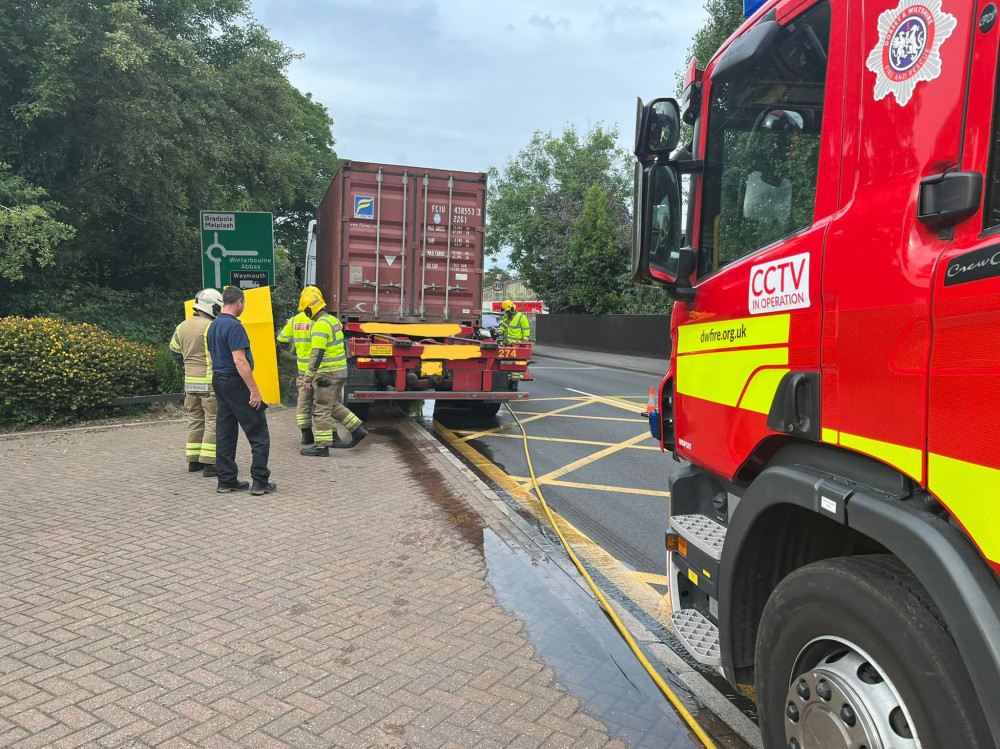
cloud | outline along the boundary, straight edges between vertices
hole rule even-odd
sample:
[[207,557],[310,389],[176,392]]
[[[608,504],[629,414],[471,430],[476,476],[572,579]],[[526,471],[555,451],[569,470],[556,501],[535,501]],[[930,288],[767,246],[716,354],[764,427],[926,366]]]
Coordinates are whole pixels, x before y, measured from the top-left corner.
[[631,145],[636,95],[646,99],[675,93],[675,72],[686,67],[685,52],[695,31],[706,19],[700,3],[677,0],[639,0],[618,4],[593,0],[506,0],[500,4],[475,0],[256,0],[253,11],[278,39],[306,56],[290,66],[291,81],[328,107],[334,119],[338,153],[345,158],[477,171],[501,165],[528,142],[534,130],[559,131],[570,122],[584,129],[597,122],[620,125],[622,146]]

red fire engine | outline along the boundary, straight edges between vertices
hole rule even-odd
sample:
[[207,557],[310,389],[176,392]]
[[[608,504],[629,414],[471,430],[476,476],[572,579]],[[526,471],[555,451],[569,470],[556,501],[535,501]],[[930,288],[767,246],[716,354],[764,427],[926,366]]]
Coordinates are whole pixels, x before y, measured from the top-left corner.
[[[674,628],[695,659],[719,667],[733,684],[754,688],[766,748],[841,747],[1000,747],[1000,452],[996,436],[1000,402],[1000,118],[997,4],[980,0],[772,0],[756,9],[702,71],[692,61],[680,105],[668,98],[640,105],[636,137],[636,229],[633,270],[636,282],[661,286],[674,298],[671,362],[650,427],[674,457],[667,545]],[[692,126],[692,141],[679,146],[682,121]],[[682,211],[681,187],[689,179],[687,209]]]

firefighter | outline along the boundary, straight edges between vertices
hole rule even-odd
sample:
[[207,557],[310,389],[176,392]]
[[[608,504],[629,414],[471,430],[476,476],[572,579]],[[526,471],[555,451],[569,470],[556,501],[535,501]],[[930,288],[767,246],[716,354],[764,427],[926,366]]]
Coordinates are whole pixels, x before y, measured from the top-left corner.
[[[502,303],[502,311],[503,315],[500,325],[500,332],[504,343],[510,344],[527,343],[530,339],[530,322],[526,314],[517,310],[514,302],[508,299]],[[509,372],[509,386],[511,390],[517,390],[519,381],[523,375],[519,372]]]
[[[314,441],[312,423],[314,407],[313,389],[305,387],[305,380],[311,352],[311,332],[312,320],[302,310],[289,319],[277,337],[277,341],[282,344],[291,342],[296,354],[298,371],[296,383],[298,393],[296,419],[302,435],[301,444],[310,446]],[[303,289],[303,294],[307,291],[320,293],[316,287],[310,286]]]
[[215,289],[207,288],[198,292],[193,305],[195,314],[177,326],[169,345],[170,354],[185,369],[184,404],[188,419],[186,450],[189,472],[202,471],[204,476],[217,477],[216,460],[216,426],[217,404],[212,387],[211,365],[206,343],[206,335],[209,326],[222,310],[223,302],[221,293]]
[[[336,317],[328,312],[321,291],[314,287],[306,287],[300,297],[299,310],[303,312],[312,320],[311,335],[311,349],[303,386],[314,390],[314,430],[315,444],[311,447],[301,449],[300,453],[306,456],[325,457],[329,455],[329,448],[352,448],[369,434],[362,424],[361,419],[344,406],[342,402],[348,372],[346,351],[342,325]],[[346,442],[335,436],[335,420],[340,423],[351,433],[352,439]]]

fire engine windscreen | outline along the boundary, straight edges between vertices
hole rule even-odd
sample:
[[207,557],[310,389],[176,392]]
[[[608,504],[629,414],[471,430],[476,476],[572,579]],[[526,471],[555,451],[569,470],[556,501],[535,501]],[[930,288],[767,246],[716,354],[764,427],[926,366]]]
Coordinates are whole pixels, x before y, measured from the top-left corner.
[[830,24],[829,3],[824,0],[785,24],[757,65],[739,72],[724,83],[712,83],[709,92],[708,134],[700,234],[700,274],[706,273],[812,224],[818,171]]

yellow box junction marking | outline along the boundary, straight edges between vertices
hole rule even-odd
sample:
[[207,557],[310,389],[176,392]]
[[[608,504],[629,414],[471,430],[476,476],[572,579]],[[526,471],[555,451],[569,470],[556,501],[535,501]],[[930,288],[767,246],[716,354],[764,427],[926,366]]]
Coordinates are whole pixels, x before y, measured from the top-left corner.
[[538,483],[544,486],[551,486],[582,489],[587,490],[603,491],[611,493],[618,493],[659,497],[671,497],[670,491],[663,491],[614,486],[583,483],[559,480],[549,480],[543,481],[539,478]]
[[[580,401],[549,412],[539,413],[526,412],[530,414],[521,419],[522,423],[529,423],[548,416],[557,415],[563,412],[589,405],[592,401]],[[461,439],[467,442],[488,435],[494,434],[514,428],[517,423],[512,422],[500,426],[474,433]],[[520,418],[523,412],[517,412]]]
[[[528,435],[527,439],[531,441],[537,441],[598,446],[603,447],[607,447],[616,445],[620,443],[602,441],[582,440],[568,438],[548,437]],[[495,438],[514,439],[518,440],[522,439],[521,435],[517,434],[495,433],[481,439]],[[656,451],[660,451],[659,446],[635,445],[629,445],[627,449]],[[455,430],[456,434],[463,437],[476,433],[469,430]]]
[[[624,594],[658,622],[672,631],[670,598],[655,590],[646,582],[639,580],[632,571],[557,513],[553,512],[562,530],[578,555],[588,564],[599,571]],[[541,504],[535,495],[524,487],[484,456],[440,423],[434,422],[434,429],[452,447],[499,487],[515,499],[540,522],[547,523]]]
[[591,464],[601,459],[647,439],[651,439],[649,434],[641,434],[622,443],[608,447],[570,463],[545,475],[537,477],[539,484],[550,482],[576,470]]

